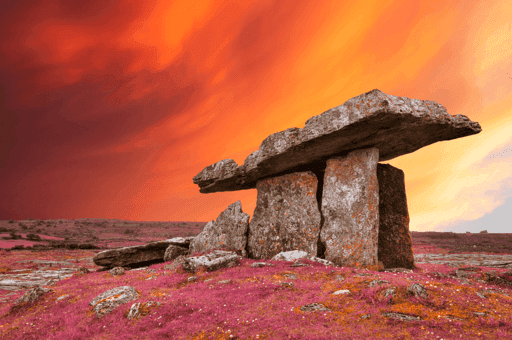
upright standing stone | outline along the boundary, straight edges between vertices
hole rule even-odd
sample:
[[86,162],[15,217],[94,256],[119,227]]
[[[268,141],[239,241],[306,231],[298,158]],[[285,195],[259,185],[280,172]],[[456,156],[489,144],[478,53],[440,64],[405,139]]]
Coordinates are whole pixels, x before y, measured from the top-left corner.
[[378,265],[378,256],[379,204],[379,187],[377,179],[377,166],[379,158],[379,150],[374,148],[355,150],[342,157],[334,157],[328,160],[325,172],[321,209],[324,220],[319,240],[325,245],[325,259],[341,266],[376,269]]
[[237,201],[227,207],[225,211],[221,212],[215,221],[211,221],[206,224],[202,232],[195,237],[191,242],[189,246],[189,253],[202,252],[202,253],[220,249],[237,252],[241,256],[246,257],[247,234],[250,216],[242,211],[241,206],[241,202]]
[[379,184],[379,230],[378,253],[378,259],[383,262],[385,268],[400,268],[415,269],[411,237],[409,230],[409,217],[407,204],[403,171],[388,164],[378,164],[377,171],[377,176]]
[[270,259],[279,253],[288,251],[299,250],[307,252],[309,256],[317,256],[317,242],[320,229],[321,217],[316,196],[318,181],[313,171],[291,173],[286,175],[259,180],[257,184],[257,204],[251,221],[249,225],[249,233],[247,247],[249,258],[254,259]]

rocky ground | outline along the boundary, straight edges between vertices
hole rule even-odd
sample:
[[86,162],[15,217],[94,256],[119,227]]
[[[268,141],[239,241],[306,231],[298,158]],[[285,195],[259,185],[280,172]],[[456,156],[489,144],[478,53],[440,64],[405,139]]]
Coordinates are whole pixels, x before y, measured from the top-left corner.
[[[24,269],[12,270],[10,273],[0,274],[0,290],[10,292],[0,296],[0,302],[6,302],[11,301],[18,297],[20,294],[37,285],[44,286],[49,285],[65,278],[71,277],[76,270],[80,267],[87,267],[90,271],[95,271],[99,269],[92,261],[92,257],[81,260],[83,261],[79,264],[68,261],[48,261],[35,259],[18,261],[18,263],[23,264],[31,263],[39,268],[37,269]],[[434,264],[441,264],[456,268],[468,266],[476,266],[494,268],[497,273],[503,272],[512,269],[512,255],[465,254],[418,254],[414,256],[417,264],[429,263]]]

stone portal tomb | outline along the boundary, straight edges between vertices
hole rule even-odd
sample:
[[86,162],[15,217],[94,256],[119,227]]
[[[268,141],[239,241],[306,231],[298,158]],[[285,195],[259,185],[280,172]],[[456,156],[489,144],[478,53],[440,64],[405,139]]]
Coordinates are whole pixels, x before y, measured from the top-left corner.
[[[199,187],[201,193],[208,193],[256,188],[258,192],[257,206],[247,229],[246,255],[254,259],[268,259],[283,251],[303,251],[341,266],[376,268],[379,264],[387,268],[395,267],[414,268],[413,257],[403,171],[388,164],[379,163],[409,153],[436,142],[478,134],[482,130],[479,124],[462,115],[450,116],[442,105],[434,102],[387,95],[377,89],[353,98],[338,106],[307,120],[303,129],[291,128],[268,136],[256,151],[249,155],[241,166],[231,159],[222,160],[205,168],[192,179]],[[246,223],[244,217],[243,228],[220,228],[228,250],[241,252],[242,241],[234,247],[230,237],[246,240],[242,234]],[[193,251],[212,249],[196,246]],[[216,231],[216,237],[222,236]]]

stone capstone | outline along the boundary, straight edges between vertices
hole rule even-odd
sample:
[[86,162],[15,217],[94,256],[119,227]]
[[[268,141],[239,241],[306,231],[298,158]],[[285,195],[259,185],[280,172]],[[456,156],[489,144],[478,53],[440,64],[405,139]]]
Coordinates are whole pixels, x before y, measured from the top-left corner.
[[378,248],[378,259],[383,262],[385,268],[391,268],[398,267],[411,269],[415,269],[412,242],[409,229],[409,217],[406,197],[404,177],[404,172],[401,170],[388,164],[377,164],[377,175],[379,186],[379,225]]
[[379,157],[379,150],[375,148],[352,151],[344,157],[334,157],[327,160],[327,166],[325,170],[321,208],[322,216],[324,220],[320,234],[320,241],[325,247],[325,259],[340,266],[355,267],[364,267],[378,269],[378,251],[379,213],[379,186],[377,178],[377,164]]
[[270,178],[259,180],[257,184],[257,202],[253,217],[249,225],[247,248],[248,257],[252,259],[269,259],[281,252],[300,250],[307,252],[311,256],[317,256],[317,242],[320,231],[321,217],[316,197],[318,181],[314,173],[309,171],[307,172],[298,172]]
[[189,249],[192,254],[196,252],[207,252],[216,249],[222,249],[230,251],[235,251],[245,258],[246,255],[247,234],[250,216],[242,211],[241,202],[237,201],[229,206],[219,215],[215,221],[210,221],[203,229],[203,231],[194,238],[189,245]]
[[135,246],[112,249],[100,252],[94,256],[93,260],[96,265],[109,268],[118,267],[122,267],[140,264],[141,265],[148,262],[156,261],[163,262],[165,252],[169,245],[188,246],[191,241],[195,237],[187,237],[185,238],[180,237],[176,238],[148,243],[144,245]]
[[376,89],[350,99],[341,105],[330,109],[306,121],[304,128],[291,128],[268,136],[261,144],[258,150],[249,155],[241,166],[231,159],[223,160],[205,168],[193,178],[193,182],[199,186],[201,193],[241,190],[255,188],[258,180],[266,177],[277,176],[287,173],[308,171],[316,163],[358,149],[379,148],[379,162],[386,161],[402,155],[410,153],[433,143],[473,135],[482,131],[480,125],[463,115],[451,116],[442,105],[432,101],[391,96]]

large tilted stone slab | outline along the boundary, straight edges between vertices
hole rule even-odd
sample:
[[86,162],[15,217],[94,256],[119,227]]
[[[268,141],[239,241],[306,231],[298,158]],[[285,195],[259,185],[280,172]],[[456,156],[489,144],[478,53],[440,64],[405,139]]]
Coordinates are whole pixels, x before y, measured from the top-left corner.
[[409,228],[409,217],[406,197],[404,177],[404,172],[401,170],[388,164],[378,164],[377,171],[377,176],[379,184],[379,230],[378,253],[379,261],[383,262],[385,268],[401,268],[414,269],[414,258],[411,238]]
[[189,245],[190,254],[197,252],[208,252],[212,250],[219,249],[236,252],[242,256],[246,257],[247,232],[248,230],[250,215],[243,212],[240,201],[238,201],[230,205],[222,212],[215,221],[211,221],[206,224],[201,233],[196,236]]
[[306,121],[304,128],[291,128],[268,136],[261,144],[258,150],[247,157],[243,165],[239,165],[231,159],[226,159],[205,168],[193,178],[193,182],[199,186],[201,193],[242,190],[255,188],[257,180],[266,177],[288,173],[311,170],[313,163],[325,160],[337,155],[343,155],[352,150],[375,147],[379,149],[379,162],[386,161],[415,151],[421,148],[439,141],[450,140],[479,133],[481,129],[480,125],[463,115],[451,116],[441,104],[431,101],[391,96],[376,89],[348,100],[344,104],[331,109]]
[[378,268],[379,200],[379,187],[377,177],[377,165],[379,157],[379,150],[375,148],[352,151],[346,157],[334,157],[328,160],[325,172],[321,209],[324,221],[320,235],[320,241],[325,245],[325,259],[339,266],[366,268],[374,270]]
[[270,259],[279,253],[296,250],[305,251],[310,256],[317,256],[317,242],[320,231],[321,217],[316,196],[318,182],[317,178],[313,172],[299,172],[260,180],[257,184],[257,204],[251,221],[249,225],[249,233],[247,247],[248,256],[252,259]]
[[121,267],[134,265],[138,263],[143,263],[148,261],[163,260],[166,250],[170,245],[174,245],[184,247],[188,247],[190,243],[195,237],[185,237],[187,238],[178,237],[176,238],[149,243],[144,245],[125,247],[103,251],[97,254],[93,257],[93,261],[96,265],[110,268],[113,267]]

